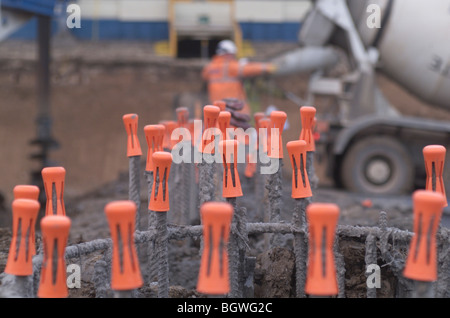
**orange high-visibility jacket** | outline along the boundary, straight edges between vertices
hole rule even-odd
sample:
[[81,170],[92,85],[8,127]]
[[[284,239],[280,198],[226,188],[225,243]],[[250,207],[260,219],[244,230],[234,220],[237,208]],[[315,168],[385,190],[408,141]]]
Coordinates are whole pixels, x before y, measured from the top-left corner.
[[269,71],[270,64],[253,62],[245,63],[241,63],[232,55],[216,55],[209,64],[204,67],[202,74],[203,79],[208,82],[208,88],[209,100],[212,102],[217,100],[221,100],[225,98],[236,98],[244,101],[245,105],[242,111],[244,113],[250,114],[250,110],[246,102],[246,96],[242,81],[243,78],[261,75]]

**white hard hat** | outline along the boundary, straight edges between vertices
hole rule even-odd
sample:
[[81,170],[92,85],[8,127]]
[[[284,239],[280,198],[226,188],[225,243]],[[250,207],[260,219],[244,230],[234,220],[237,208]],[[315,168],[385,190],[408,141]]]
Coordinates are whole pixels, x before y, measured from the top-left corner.
[[227,54],[236,54],[237,52],[237,48],[234,42],[230,40],[223,40],[219,42],[217,48],[216,53],[220,55]]

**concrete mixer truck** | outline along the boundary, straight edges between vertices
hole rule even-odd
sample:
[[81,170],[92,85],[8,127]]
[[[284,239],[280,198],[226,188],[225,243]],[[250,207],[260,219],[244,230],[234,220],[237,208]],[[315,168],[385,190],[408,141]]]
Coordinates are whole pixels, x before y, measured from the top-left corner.
[[[335,182],[352,191],[376,194],[394,194],[407,193],[415,187],[424,187],[426,176],[422,151],[424,145],[441,144],[450,150],[450,121],[403,116],[387,99],[377,84],[376,78],[377,72],[382,72],[418,98],[434,106],[450,111],[450,0],[317,0],[306,17],[299,33],[300,48],[273,59],[278,66],[278,75],[300,72],[310,72],[307,98],[303,102],[314,106],[316,96],[325,95],[332,96],[338,110],[334,114],[317,112],[317,126],[321,136],[318,143],[327,159],[327,173]],[[344,52],[349,62],[349,70],[337,77],[327,76],[328,70],[340,61],[339,52]],[[450,192],[450,170],[449,151],[447,151],[446,167],[443,172],[448,194]]]

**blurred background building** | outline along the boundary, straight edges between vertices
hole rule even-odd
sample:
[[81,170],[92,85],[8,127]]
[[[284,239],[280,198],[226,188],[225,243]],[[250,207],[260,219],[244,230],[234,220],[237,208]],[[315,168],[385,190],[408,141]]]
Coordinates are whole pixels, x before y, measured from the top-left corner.
[[[212,55],[218,41],[224,38],[231,38],[235,40],[240,50],[240,55],[251,55],[250,41],[277,41],[296,42],[302,19],[310,8],[311,4],[309,0],[207,0],[197,1],[175,0],[89,0],[67,1],[57,1],[55,11],[60,11],[59,22],[57,17],[53,19],[53,31],[57,32],[58,28],[66,19],[65,5],[72,3],[79,4],[81,11],[82,27],[70,29],[71,34],[78,39],[85,40],[128,40],[149,41],[154,43],[156,52],[165,55],[190,57],[205,54]],[[14,39],[34,39],[36,35],[36,18],[32,18],[10,37]]]

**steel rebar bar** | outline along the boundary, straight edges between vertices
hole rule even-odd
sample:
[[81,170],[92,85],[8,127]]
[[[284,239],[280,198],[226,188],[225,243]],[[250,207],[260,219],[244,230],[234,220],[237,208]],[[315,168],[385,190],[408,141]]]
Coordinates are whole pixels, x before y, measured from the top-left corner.
[[169,282],[169,275],[168,252],[168,241],[167,218],[167,212],[155,212],[156,216],[156,234],[155,241],[156,249],[156,254],[155,256],[158,262],[158,298],[168,298]]
[[[282,194],[282,167],[283,163],[282,159],[275,158],[271,158],[271,161],[278,161],[278,170],[274,173],[268,176],[267,180],[266,187],[268,191],[269,211],[269,222],[274,223],[280,222],[281,218]],[[278,247],[282,246],[282,240],[281,235],[277,234],[273,234],[269,239],[269,243],[271,247]],[[274,163],[271,164],[274,165]]]
[[33,298],[33,276],[20,276],[8,274],[4,273],[4,275],[1,280],[1,284],[3,293],[4,293],[3,297],[18,298]]
[[313,151],[308,151],[307,154],[306,158],[307,160],[306,162],[307,172],[310,183],[312,189],[316,189],[318,186],[319,180],[316,174],[315,169],[314,162],[315,152]]
[[[147,247],[147,272],[148,284],[151,284],[156,279],[157,275],[157,259],[155,256],[155,240],[149,240]],[[156,227],[156,217],[154,212],[147,208],[148,215],[148,219],[147,230],[152,232]],[[153,181],[154,180],[153,171],[144,171],[147,178],[148,192],[148,202],[150,202],[150,198],[152,193]]]
[[[409,242],[413,234],[406,230],[400,230],[396,228],[390,228],[386,227],[384,230],[377,227],[342,225],[338,225],[337,232],[340,236],[356,238],[364,238],[370,233],[380,239],[380,246],[382,246],[382,236],[389,237],[395,235],[397,241],[402,241]],[[255,235],[267,233],[292,234],[301,233],[305,233],[304,230],[293,227],[290,223],[246,223],[246,230],[248,235]],[[98,251],[104,251],[111,247],[112,241],[108,237],[107,239],[98,239],[87,242],[72,245],[67,247],[65,255],[66,259],[73,258],[77,258],[81,255],[86,255]],[[198,237],[202,236],[202,225],[190,226],[178,226],[170,225],[168,228],[168,240],[180,240],[189,237]],[[135,232],[135,244],[143,243],[155,239],[156,230],[150,230],[152,231]],[[448,233],[450,230],[443,229],[445,236],[439,239],[448,239]],[[37,255],[33,257],[33,262],[38,262]]]
[[118,291],[114,291],[114,298],[132,298],[133,294],[133,290],[116,290]]
[[412,298],[435,298],[435,284],[434,282],[430,282],[420,281],[415,280],[414,283],[414,289],[412,293]]
[[141,201],[140,194],[141,190],[140,175],[140,160],[141,156],[130,156],[129,159],[129,200],[133,201],[136,205],[137,209],[136,210],[136,230],[140,230],[140,211]]
[[95,292],[95,297],[98,298],[109,298],[110,296],[110,286],[108,273],[107,264],[104,260],[98,260],[94,265],[94,271],[93,275],[92,280],[94,284]]
[[307,257],[308,257],[308,241],[306,233],[307,229],[306,218],[306,208],[309,203],[307,199],[295,199],[295,203],[292,223],[297,229],[302,229],[302,232],[294,233],[294,252],[295,256],[296,278],[296,297],[300,298],[304,298],[305,294],[304,290],[306,281]]
[[228,250],[230,269],[230,283],[231,287],[230,296],[232,298],[242,298],[244,289],[245,277],[244,279],[245,263],[245,251],[248,244],[248,236],[246,232],[246,222],[245,209],[238,207],[236,198],[230,197],[225,200],[233,206],[234,212],[231,226],[230,241],[228,246]]
[[[365,261],[366,267],[373,264],[377,264],[377,253],[376,238],[374,235],[370,234],[366,237],[365,246]],[[376,286],[369,287],[368,283],[367,285],[367,298],[376,298],[377,296],[377,290]],[[366,272],[366,276],[368,276],[371,274]]]
[[256,165],[256,170],[254,178],[254,184],[255,206],[255,213],[253,214],[254,218],[252,221],[260,221],[258,222],[264,221],[265,217],[265,206],[264,202],[265,192],[265,175],[261,174],[260,171],[261,166],[261,162],[258,158]]
[[182,163],[181,169],[182,181],[181,180],[182,187],[180,192],[181,210],[181,224],[188,225],[190,224],[190,208],[191,204],[190,203],[191,197],[190,192],[191,194],[191,175],[190,171],[192,170],[192,163]]
[[338,293],[338,298],[345,298],[345,271],[346,273],[344,256],[340,253],[339,243],[340,239],[339,235],[336,235],[334,244],[333,248],[334,258],[335,256],[336,272],[337,280],[339,292]]
[[206,202],[212,201],[214,196],[214,177],[213,179],[214,171],[214,165],[210,163],[204,162],[200,162],[202,163],[198,163],[199,175],[199,208]]

